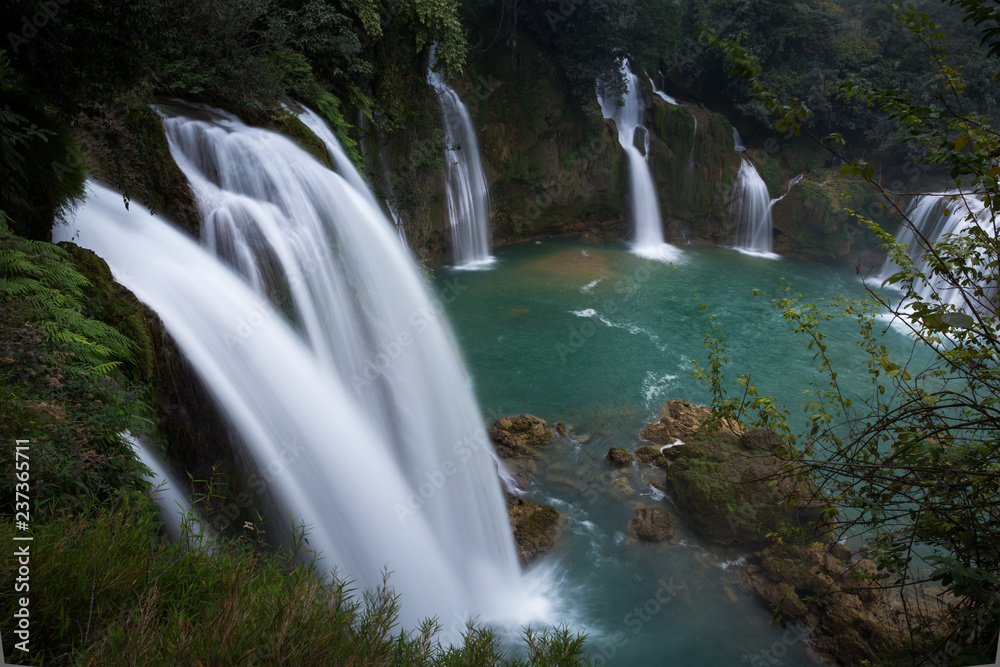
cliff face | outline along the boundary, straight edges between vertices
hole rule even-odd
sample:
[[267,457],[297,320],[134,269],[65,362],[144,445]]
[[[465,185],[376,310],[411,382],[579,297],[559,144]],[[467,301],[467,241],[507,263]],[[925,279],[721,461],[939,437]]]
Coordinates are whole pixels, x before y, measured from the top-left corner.
[[519,36],[516,54],[501,48],[471,53],[468,74],[455,86],[474,118],[491,186],[494,244],[503,244],[540,235],[595,227],[616,234],[624,233],[622,205],[627,175],[614,126],[602,119],[596,99],[582,102],[573,97],[557,65],[524,35]]

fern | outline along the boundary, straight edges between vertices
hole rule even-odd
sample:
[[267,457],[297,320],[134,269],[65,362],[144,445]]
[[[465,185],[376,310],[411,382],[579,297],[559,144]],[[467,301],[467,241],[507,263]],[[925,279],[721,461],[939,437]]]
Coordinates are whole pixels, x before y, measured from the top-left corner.
[[83,314],[84,289],[91,283],[73,267],[66,252],[56,245],[22,238],[12,233],[9,228],[9,218],[0,210],[0,295],[15,298],[27,304],[34,319],[52,344],[65,347],[72,359],[66,368],[70,373],[81,375],[104,375],[124,362],[135,363],[135,345],[115,328]]

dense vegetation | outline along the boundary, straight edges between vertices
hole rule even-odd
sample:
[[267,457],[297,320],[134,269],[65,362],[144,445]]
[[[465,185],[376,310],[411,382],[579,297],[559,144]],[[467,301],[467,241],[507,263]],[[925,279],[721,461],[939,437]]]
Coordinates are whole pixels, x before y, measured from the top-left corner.
[[[350,150],[364,131],[387,138],[424,120],[404,91],[423,76],[428,48],[436,42],[438,62],[449,75],[459,73],[466,58],[465,21],[486,37],[472,48],[517,50],[518,35],[527,34],[556,62],[569,90],[592,111],[595,87],[621,88],[619,65],[624,56],[676,94],[721,109],[757,140],[773,133],[775,106],[788,99],[778,131],[839,132],[831,146],[852,172],[880,188],[871,156],[898,167],[908,161],[949,173],[967,196],[985,196],[992,215],[1000,195],[995,108],[1000,97],[997,11],[977,0],[918,3],[922,13],[867,0],[780,2],[776,0],[507,0],[460,3],[448,0],[141,0],[131,2],[6,0],[0,28],[6,39],[0,52],[0,437],[32,439],[32,518],[40,546],[34,602],[43,662],[114,662],[127,654],[135,665],[199,658],[214,663],[494,664],[502,660],[494,634],[471,628],[463,647],[439,647],[432,622],[408,634],[396,628],[397,600],[385,589],[359,594],[261,543],[252,532],[209,549],[163,539],[125,431],[154,430],[155,365],[149,313],[114,284],[106,267],[90,253],[47,243],[54,218],[81,193],[86,170],[102,170],[127,196],[147,197],[140,182],[167,180],[159,173],[130,174],[130,154],[140,153],[147,164],[165,161],[150,103],[173,96],[220,106],[261,125],[293,125],[281,104],[290,98],[313,105],[336,128]],[[792,432],[785,409],[758,395],[747,377],[738,381],[748,403],[730,398],[721,382],[722,346],[713,341],[718,412],[758,414],[758,424],[784,433],[787,459],[808,467],[830,493],[842,525],[871,531],[885,582],[914,585],[908,569],[921,545],[933,546],[931,582],[941,583],[959,598],[948,632],[915,627],[911,658],[971,663],[990,655],[1000,624],[1000,543],[997,532],[1000,325],[996,312],[999,253],[995,227],[931,247],[933,273],[966,299],[962,308],[919,297],[913,286],[926,278],[901,256],[897,282],[916,303],[905,319],[917,339],[938,351],[933,365],[914,369],[881,348],[871,311],[855,303],[822,310],[784,294],[775,305],[808,340],[830,384],[813,388],[807,433]],[[820,324],[832,315],[856,319],[873,386],[870,403],[853,404],[838,392],[835,360],[826,358]],[[582,651],[579,638],[557,634],[526,637],[530,664],[574,664]],[[0,452],[0,512],[12,514],[15,484],[13,453]],[[15,603],[4,583],[0,611],[9,616]],[[728,41],[728,57],[701,29]],[[3,560],[0,583],[12,580],[11,562]],[[7,521],[0,537],[10,541],[14,527]]]
[[[855,79],[841,84],[836,93],[879,109],[915,148],[923,163],[947,169],[954,183],[946,210],[975,222],[964,231],[932,241],[876,177],[874,166],[864,159],[848,159],[846,138],[839,132],[820,139],[845,163],[843,172],[866,179],[920,242],[924,262],[917,263],[889,234],[867,221],[880,235],[899,269],[887,282],[903,290],[901,302],[873,293],[871,301],[808,304],[790,290],[772,303],[815,352],[816,371],[825,381],[812,383],[802,406],[810,426],[803,432],[790,426],[789,409],[760,394],[748,376],[737,379],[739,396],[730,396],[722,380],[726,346],[717,329],[706,338],[712,362],[710,373],[717,412],[724,416],[754,414],[754,425],[780,432],[782,443],[778,450],[788,463],[820,483],[830,504],[827,520],[838,520],[841,532],[865,537],[866,549],[879,563],[876,579],[887,587],[904,589],[937,583],[954,596],[946,626],[915,616],[910,622],[909,659],[922,664],[982,664],[994,658],[1000,626],[1000,534],[997,530],[1000,490],[1000,367],[1000,331],[998,277],[1000,261],[997,221],[1000,204],[1000,170],[995,163],[1000,134],[966,93],[971,87],[952,66],[944,48],[945,36],[931,14],[896,5],[897,21],[928,54],[937,86],[933,105],[901,90],[881,88]],[[713,38],[732,68],[783,129],[808,132],[808,106],[773,92],[751,52],[732,41]],[[868,372],[871,394],[859,397],[846,394],[836,376],[840,366],[857,361],[832,358],[824,342],[824,322],[843,317],[857,324],[861,359]],[[880,335],[885,311],[910,332],[914,348],[901,354],[887,349]],[[960,3],[987,27],[986,42],[1000,26],[1000,13],[980,3]],[[917,347],[934,353],[930,362],[918,362]]]

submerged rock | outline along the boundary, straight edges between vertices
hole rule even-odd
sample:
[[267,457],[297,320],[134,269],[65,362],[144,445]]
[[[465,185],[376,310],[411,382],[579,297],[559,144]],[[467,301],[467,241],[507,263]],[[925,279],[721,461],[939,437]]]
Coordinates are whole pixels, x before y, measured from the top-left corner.
[[499,418],[488,432],[494,442],[497,453],[501,458],[508,458],[520,456],[526,456],[537,458],[539,455],[534,448],[543,446],[549,443],[554,436],[552,429],[548,429],[546,421],[529,414]]
[[644,506],[637,506],[629,525],[629,533],[634,537],[643,541],[657,543],[673,537],[674,529],[669,513],[664,508],[652,508]]
[[519,560],[523,567],[554,546],[562,531],[562,515],[552,507],[535,504],[520,498],[510,498],[508,510]]

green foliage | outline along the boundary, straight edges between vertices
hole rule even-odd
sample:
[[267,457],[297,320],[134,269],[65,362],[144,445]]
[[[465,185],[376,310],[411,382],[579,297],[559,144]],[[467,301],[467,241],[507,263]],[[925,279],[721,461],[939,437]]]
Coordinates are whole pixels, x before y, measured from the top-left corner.
[[38,240],[50,239],[52,221],[67,201],[82,194],[84,173],[69,126],[31,97],[0,82],[0,175],[0,210],[6,210],[14,219],[8,222],[18,234]]
[[[136,362],[136,345],[113,326],[85,315],[84,294],[90,284],[74,267],[64,250],[49,243],[26,240],[11,233],[6,225],[6,217],[0,214],[0,436],[32,440],[32,495],[38,515],[45,516],[58,506],[70,511],[90,498],[106,500],[119,490],[140,487],[142,468],[121,433],[145,426],[149,412],[144,386],[125,376],[122,366]],[[0,450],[0,464],[6,472],[0,478],[0,511],[9,511],[14,501],[13,451]]]
[[[928,164],[947,168],[956,185],[952,215],[968,215],[963,199],[986,208],[966,231],[931,241],[876,179],[874,165],[863,159],[846,160],[844,135],[835,133],[826,139],[829,150],[846,161],[843,174],[867,180],[919,241],[927,268],[922,270],[888,232],[858,216],[880,238],[899,270],[887,281],[904,292],[901,304],[873,292],[871,300],[807,304],[789,290],[772,303],[794,330],[805,337],[821,379],[810,386],[802,405],[807,425],[803,432],[789,428],[782,410],[756,399],[734,401],[725,391],[719,370],[707,374],[720,413],[752,415],[751,422],[784,423],[785,456],[798,461],[832,498],[845,532],[862,533],[881,571],[902,587],[938,583],[955,596],[945,627],[923,618],[911,619],[911,660],[973,665],[993,658],[1000,621],[1000,504],[1000,320],[997,315],[1000,250],[996,230],[1000,169],[995,166],[1000,136],[966,96],[967,83],[949,63],[941,46],[944,38],[930,14],[896,6],[896,18],[931,57],[937,88],[933,103],[918,103],[915,95],[854,79],[840,86],[840,93],[886,114]],[[762,83],[760,66],[734,42],[719,41],[734,69],[787,129],[801,130],[808,112],[797,101],[785,102]],[[846,319],[856,325],[860,362],[868,373],[868,390],[861,395],[849,393],[838,379],[838,367],[859,361],[829,356],[823,328],[834,319]],[[882,342],[882,312],[889,312],[911,332],[914,349],[893,355]],[[934,568],[924,579],[913,566],[920,557]],[[967,10],[988,8],[985,2],[961,3]],[[746,389],[748,378],[737,381]]]
[[[89,506],[75,518],[58,518],[35,528],[31,583],[32,655],[40,662],[77,662],[91,664],[278,664],[301,665],[333,664],[458,666],[463,665],[547,665],[558,667],[581,664],[582,639],[563,630],[541,633],[525,630],[526,660],[504,656],[497,634],[488,628],[470,627],[457,647],[442,647],[436,639],[440,624],[428,620],[412,632],[398,629],[399,597],[387,585],[358,593],[345,581],[298,560],[299,553],[261,553],[253,539],[211,540],[195,534],[172,544],[158,534],[155,506],[135,493],[120,495],[113,504]],[[7,615],[18,609],[12,583],[0,593],[0,609]],[[16,558],[0,562],[0,581],[12,582],[16,569]],[[10,541],[15,526],[6,521],[0,529],[0,537]]]

